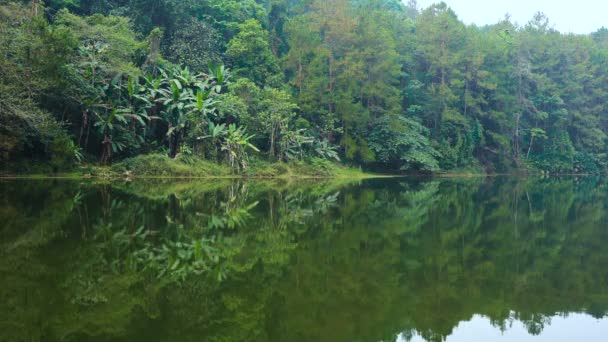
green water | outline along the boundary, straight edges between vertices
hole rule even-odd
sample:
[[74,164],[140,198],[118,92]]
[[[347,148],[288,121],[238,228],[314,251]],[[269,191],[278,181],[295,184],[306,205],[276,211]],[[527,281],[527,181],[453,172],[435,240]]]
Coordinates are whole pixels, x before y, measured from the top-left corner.
[[0,341],[442,341],[604,341],[608,340],[608,185],[603,179],[527,179],[505,178],[436,180],[403,178],[344,183],[313,181],[292,183],[225,180],[209,182],[128,182],[110,183],[49,180],[0,181]]

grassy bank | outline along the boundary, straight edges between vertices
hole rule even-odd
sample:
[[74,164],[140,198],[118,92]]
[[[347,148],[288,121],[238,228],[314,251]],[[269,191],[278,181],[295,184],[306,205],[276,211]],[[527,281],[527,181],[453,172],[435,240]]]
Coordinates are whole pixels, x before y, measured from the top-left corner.
[[4,171],[2,177],[35,178],[46,178],[50,177],[69,178],[87,178],[91,177],[100,178],[260,178],[283,179],[312,178],[355,178],[359,179],[377,177],[380,175],[366,173],[359,169],[349,167],[322,159],[315,158],[304,161],[295,161],[287,163],[279,162],[270,162],[258,159],[252,160],[247,169],[237,173],[227,166],[210,161],[196,158],[180,158],[172,159],[162,154],[149,154],[126,159],[110,166],[88,165],[82,165],[73,170],[66,172],[56,172],[37,166],[22,168],[17,171]]
[[133,177],[149,177],[222,178],[247,177],[258,178],[366,178],[375,176],[357,169],[351,168],[321,159],[313,159],[305,161],[294,161],[289,163],[277,162],[272,163],[257,159],[251,161],[247,169],[236,173],[227,166],[209,161],[192,158],[184,158],[172,159],[164,155],[154,154],[152,155],[140,156],[123,161],[114,165],[109,169],[112,174]]

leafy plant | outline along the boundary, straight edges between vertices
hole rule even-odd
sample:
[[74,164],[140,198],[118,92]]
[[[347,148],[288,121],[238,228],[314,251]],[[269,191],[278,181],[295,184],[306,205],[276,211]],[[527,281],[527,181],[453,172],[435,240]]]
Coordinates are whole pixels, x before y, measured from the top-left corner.
[[322,158],[327,159],[331,159],[337,161],[341,161],[338,152],[338,147],[330,144],[327,140],[319,140],[314,142],[313,148],[316,155]]
[[221,150],[225,152],[227,164],[234,170],[239,171],[247,169],[248,156],[247,151],[249,149],[259,153],[259,149],[250,142],[250,139],[254,137],[254,135],[248,135],[246,131],[243,127],[238,127],[234,124],[230,124],[228,127],[225,138],[222,143]]
[[132,113],[130,109],[127,108],[113,109],[104,111],[101,113],[95,112],[97,119],[94,125],[98,130],[100,134],[103,138],[102,145],[103,150],[101,160],[102,163],[108,163],[112,157],[112,153],[116,153],[122,151],[126,146],[122,139],[125,133],[129,131],[129,119],[133,119],[138,124],[142,126],[146,126],[145,117],[140,116],[141,113]]
[[169,155],[175,158],[184,139],[184,131],[193,126],[206,125],[210,120],[209,115],[215,112],[215,103],[213,96],[221,92],[222,86],[227,80],[227,70],[223,67],[215,67],[213,76],[208,76],[193,73],[187,68],[176,67],[166,70],[161,70],[162,80],[158,92],[159,96],[156,102],[162,106],[161,114],[168,126],[166,135],[169,140]]
[[228,130],[225,124],[220,124],[216,125],[211,121],[209,121],[207,135],[201,136],[196,139],[202,141],[208,142],[206,147],[208,151],[208,155],[213,158],[217,159],[219,156],[219,151],[221,147],[221,141],[226,135]]
[[306,134],[306,129],[299,129],[297,130],[292,130],[284,132],[281,137],[279,149],[281,153],[280,157],[284,160],[295,160],[293,159],[301,160],[304,158],[305,148],[308,144],[308,146],[313,145],[314,139]]
[[396,168],[402,170],[412,170],[435,171],[439,170],[439,165],[437,159],[440,155],[431,145],[430,141],[426,137],[427,130],[422,125],[415,121],[401,116],[395,117],[386,117],[379,120],[373,129],[369,137],[371,149],[375,152],[379,160]]

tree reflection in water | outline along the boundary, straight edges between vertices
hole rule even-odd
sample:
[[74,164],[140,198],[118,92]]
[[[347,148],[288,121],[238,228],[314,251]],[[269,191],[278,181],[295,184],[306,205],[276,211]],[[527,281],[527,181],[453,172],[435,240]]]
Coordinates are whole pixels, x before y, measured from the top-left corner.
[[507,332],[514,321],[521,321],[529,334],[537,335],[550,324],[551,317],[568,313],[585,313],[600,319],[608,312],[608,210],[607,184],[598,179],[495,179],[383,179],[351,184],[314,181],[278,182],[224,180],[207,183],[142,182],[102,184],[65,181],[4,181],[0,184],[1,260],[0,340],[12,341],[99,340],[176,340],[369,341],[406,339],[418,336],[430,341],[441,341],[461,323],[482,314],[496,327]]

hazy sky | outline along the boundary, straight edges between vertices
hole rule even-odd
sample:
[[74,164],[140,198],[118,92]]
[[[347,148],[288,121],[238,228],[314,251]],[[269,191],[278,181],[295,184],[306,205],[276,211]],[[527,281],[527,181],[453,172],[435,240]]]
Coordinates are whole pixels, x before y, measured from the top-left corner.
[[[523,26],[530,20],[537,11],[541,11],[547,15],[551,25],[561,32],[568,32],[585,34],[593,32],[602,27],[608,27],[608,0],[577,0],[573,1],[561,0],[444,0],[456,13],[461,20],[468,24],[474,23],[480,26],[487,24],[494,24],[504,17],[507,12],[512,16],[512,20]],[[434,3],[440,2],[440,0],[418,0],[418,4],[424,8]]]

